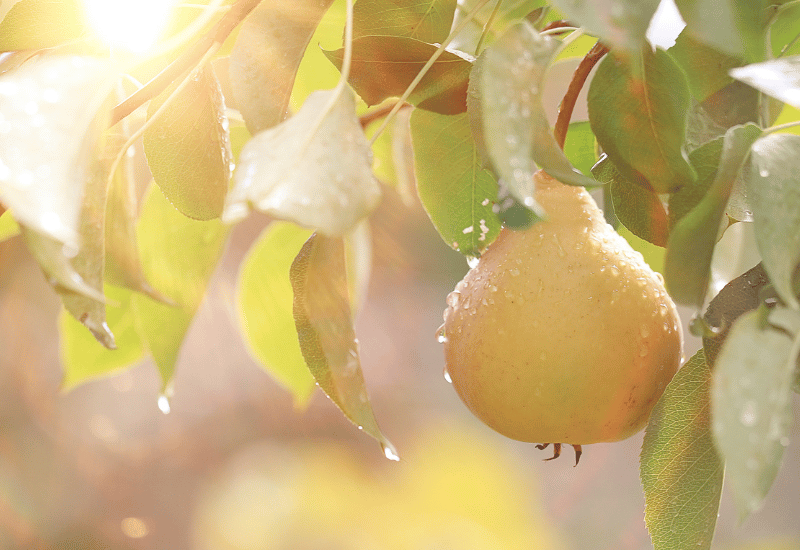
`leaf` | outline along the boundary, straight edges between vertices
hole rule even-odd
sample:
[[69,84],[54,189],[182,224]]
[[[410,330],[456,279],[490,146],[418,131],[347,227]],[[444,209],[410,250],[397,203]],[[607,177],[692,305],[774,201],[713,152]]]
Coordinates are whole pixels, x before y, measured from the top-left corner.
[[800,261],[800,189],[797,178],[800,171],[800,136],[791,134],[769,134],[759,139],[753,144],[750,171],[747,178],[747,191],[753,211],[756,241],[766,270],[778,294],[785,303],[795,309],[800,309],[793,285],[793,277]]
[[581,122],[572,122],[569,126],[565,141],[564,152],[571,164],[579,171],[586,174],[591,173],[591,170],[598,160],[595,138],[588,121]]
[[[788,443],[788,435],[791,422],[791,389],[794,373],[796,351],[800,341],[796,337],[794,342],[785,332],[772,328],[761,320],[762,311],[756,310],[742,315],[734,324],[716,360],[712,390],[712,410],[714,438],[726,462],[728,475],[741,520],[759,508],[777,473],[784,450]],[[799,314],[784,310],[794,316]]]
[[634,182],[624,177],[614,166],[606,156],[602,161],[595,166],[593,173],[597,180],[609,185],[614,212],[622,224],[638,237],[658,246],[666,246],[668,234],[668,217],[660,198],[647,186],[646,182]]
[[787,4],[781,7],[774,17],[770,28],[769,35],[771,42],[773,57],[780,57],[800,54],[800,43],[798,27],[798,23],[800,23],[800,4]]
[[713,181],[703,199],[673,227],[668,240],[664,276],[668,292],[677,303],[702,307],[708,287],[711,260],[729,196],[741,168],[749,154],[750,147],[762,132],[758,126],[750,124],[729,129],[725,136],[719,166]]
[[67,391],[86,381],[110,374],[120,369],[128,367],[142,360],[145,352],[143,344],[136,330],[133,311],[131,309],[131,291],[106,285],[105,292],[110,302],[106,305],[106,320],[115,337],[118,349],[110,350],[98,343],[74,317],[63,310],[58,320],[60,340],[60,353],[64,374],[61,389]]
[[407,37],[431,44],[444,42],[450,33],[457,4],[456,0],[424,0],[412,3],[402,0],[360,0],[355,3],[353,15],[353,38],[369,36],[388,36]]
[[551,4],[566,14],[568,19],[576,21],[592,34],[597,36],[607,43],[635,55],[645,43],[645,36],[651,20],[661,0],[597,0],[590,2],[583,0],[553,0]]
[[309,369],[320,387],[353,423],[380,443],[387,457],[396,459],[396,453],[377,425],[366,391],[360,364],[358,345],[353,328],[345,267],[344,246],[341,238],[330,238],[315,233],[303,246],[291,266],[290,279],[294,294],[293,314],[302,352]]
[[762,61],[766,54],[764,33],[769,20],[768,0],[674,0],[683,19],[687,24],[687,32],[698,41],[708,44],[721,52],[750,61]]
[[[438,47],[407,37],[377,36],[366,36],[353,40],[352,64],[348,81],[362,99],[369,105],[375,105],[388,98],[402,95]],[[419,108],[443,114],[458,114],[466,110],[466,99],[471,61],[455,53],[446,50],[434,63],[407,100]],[[328,59],[341,70],[344,49],[324,52]]]
[[646,46],[638,56],[626,62],[612,54],[602,60],[591,83],[588,95],[589,119],[599,144],[618,169],[629,178],[637,179],[635,172],[648,181],[657,193],[673,192],[687,181],[692,181],[697,177],[683,148],[687,130],[687,115],[690,105],[690,95],[684,74],[668,53],[659,49],[654,52]]
[[108,63],[94,58],[70,56],[60,57],[35,58],[15,70],[0,76],[0,151],[4,152],[0,164],[0,200],[13,214],[17,222],[60,242],[75,250],[79,247],[79,221],[88,160],[93,150],[97,132],[105,122],[95,120],[98,111],[108,95],[113,79]]
[[211,276],[223,252],[229,229],[219,220],[199,221],[188,218],[177,211],[158,190],[151,186],[145,198],[137,228],[137,235],[142,263],[146,277],[158,291],[176,303],[178,307],[171,307],[140,294],[134,294],[132,302],[140,332],[156,363],[165,386],[172,378],[180,349],[193,318],[201,303]]
[[[209,220],[221,216],[231,174],[231,151],[223,98],[216,78],[210,69],[204,69],[182,89],[156,121],[143,134],[143,144],[149,167],[155,181],[169,201],[183,214],[196,220]],[[150,102],[147,117],[151,117],[175,91],[176,87],[172,86]]]
[[490,173],[483,169],[471,135],[468,115],[447,116],[416,109],[411,116],[411,126],[418,194],[425,209],[437,230],[447,244],[463,254],[475,257],[498,236],[502,224],[493,210],[497,197],[497,185]]
[[730,70],[731,76],[767,94],[795,107],[800,108],[800,54],[795,56],[772,60],[748,65]]
[[290,97],[297,71],[309,42],[317,26],[333,0],[279,0],[261,4],[252,11],[241,26],[230,56],[229,73],[234,100],[246,123],[248,129],[252,134],[276,125],[287,117]]
[[371,153],[355,112],[354,96],[347,87],[313,93],[296,115],[282,123],[253,137],[242,151],[235,177],[235,184],[228,197],[223,215],[224,222],[232,223],[245,217],[251,206],[276,218],[291,221],[329,235],[340,235],[349,231],[375,207],[380,199],[380,187],[371,172]]
[[513,27],[484,52],[485,59],[477,76],[480,80],[480,101],[484,140],[493,166],[513,196],[540,216],[544,214],[535,202],[533,175],[538,165],[553,177],[565,183],[577,185],[596,185],[596,181],[576,171],[556,142],[551,132],[541,101],[546,69],[558,47],[558,41],[540,34],[529,24],[524,22]]
[[309,231],[287,222],[273,222],[263,233],[251,248],[241,265],[237,282],[236,300],[241,332],[251,353],[267,372],[291,392],[297,404],[301,406],[307,403],[315,388],[314,381],[303,358],[298,341],[292,309],[293,299],[292,288],[289,278],[289,270],[296,255],[310,235]]
[[693,151],[689,156],[691,164],[696,170],[698,177],[694,182],[689,182],[669,196],[669,224],[672,228],[687,214],[699,204],[706,195],[715,178],[723,148],[724,136],[720,137],[707,142]]
[[0,216],[0,242],[1,242],[19,234],[21,229],[9,211],[5,211]]
[[730,69],[741,66],[744,62],[740,58],[723,53],[694,38],[688,29],[684,29],[677,38],[674,46],[667,50],[685,72],[687,76],[687,83],[694,98],[701,101],[733,82],[733,78],[728,74]]
[[655,550],[683,548],[709,549],[713,538],[723,481],[724,463],[713,446],[709,397],[711,372],[701,349],[677,372],[653,410],[645,433],[640,460],[640,474],[646,500],[645,519]]
[[[88,32],[83,12],[82,2],[75,0],[19,0],[10,7],[0,23],[0,52],[27,50],[36,50],[55,47],[80,38]],[[0,7],[0,13],[6,11]]]

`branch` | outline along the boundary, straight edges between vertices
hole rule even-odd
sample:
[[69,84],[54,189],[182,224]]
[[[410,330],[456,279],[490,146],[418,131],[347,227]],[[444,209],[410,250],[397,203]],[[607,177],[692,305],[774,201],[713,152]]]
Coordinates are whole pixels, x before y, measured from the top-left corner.
[[[365,128],[375,121],[389,114],[395,106],[397,102],[395,101],[367,112],[358,118],[362,128]],[[403,102],[410,107],[410,104]]]

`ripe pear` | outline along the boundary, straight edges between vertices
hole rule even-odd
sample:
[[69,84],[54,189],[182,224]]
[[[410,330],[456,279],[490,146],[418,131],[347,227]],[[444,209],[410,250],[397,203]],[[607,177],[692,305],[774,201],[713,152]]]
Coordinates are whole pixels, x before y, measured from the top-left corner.
[[547,214],[547,218],[520,232],[505,228],[448,297],[442,336],[447,373],[461,399],[476,416],[499,433],[520,441],[577,445],[624,440],[644,427],[654,406],[681,363],[683,341],[677,309],[665,290],[662,277],[645,264],[644,258],[607,224],[600,209],[583,187],[568,186],[540,172],[535,175],[537,200]]

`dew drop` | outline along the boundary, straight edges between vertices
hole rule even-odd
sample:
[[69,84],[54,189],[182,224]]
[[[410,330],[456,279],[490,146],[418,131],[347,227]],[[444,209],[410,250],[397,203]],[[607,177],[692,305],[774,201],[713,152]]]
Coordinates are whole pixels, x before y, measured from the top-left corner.
[[642,346],[639,351],[639,356],[643,358],[644,357],[646,357],[648,353],[648,349],[647,346]]
[[755,401],[750,400],[745,403],[741,411],[740,418],[741,424],[747,427],[751,427],[755,425],[757,421],[757,405]]
[[645,338],[649,337],[650,333],[648,328],[646,325],[642,325],[640,333],[642,338]]
[[170,401],[167,395],[163,394],[158,397],[157,404],[160,411],[165,415],[171,413],[171,406]]
[[759,169],[759,174],[760,176],[765,178],[769,177],[770,173],[768,169],[763,167]]
[[443,375],[446,382],[450,384],[452,384],[452,379],[450,374],[446,367],[445,367],[443,371]]
[[446,336],[445,329],[445,324],[443,323],[437,330],[436,335],[437,341],[442,344],[447,342],[448,340]]
[[515,276],[515,277],[520,275],[520,270],[516,268],[512,268],[509,272],[511,276]]
[[460,292],[454,290],[448,294],[447,299],[446,297],[446,302],[448,306],[455,309],[458,308],[460,299]]
[[468,266],[472,269],[473,269],[479,265],[480,259],[479,257],[469,256],[465,259],[467,259]]

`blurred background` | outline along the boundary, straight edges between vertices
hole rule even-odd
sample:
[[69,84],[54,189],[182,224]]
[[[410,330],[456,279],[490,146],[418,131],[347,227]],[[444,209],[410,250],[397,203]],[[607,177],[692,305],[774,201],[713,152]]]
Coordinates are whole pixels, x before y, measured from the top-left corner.
[[[468,268],[462,258],[443,244],[419,205],[407,207],[390,188],[379,211],[373,216],[374,268],[367,302],[357,322],[364,371],[377,419],[400,453],[400,462],[386,461],[378,444],[354,428],[321,392],[305,411],[295,410],[290,397],[249,357],[235,325],[233,286],[241,258],[269,220],[256,216],[236,228],[225,256],[180,356],[170,414],[163,414],[157,405],[160,380],[150,362],[62,393],[56,318],[61,305],[18,237],[0,243],[0,549],[317,550],[651,549],[644,523],[644,501],[637,471],[642,433],[622,443],[587,446],[577,469],[569,446],[560,460],[542,462],[551,452],[503,438],[473,418],[444,379],[442,350],[435,337],[447,294]],[[796,427],[782,468],[763,510],[739,525],[728,493],[724,495],[714,548],[728,550],[784,550],[800,548],[800,457]]]

